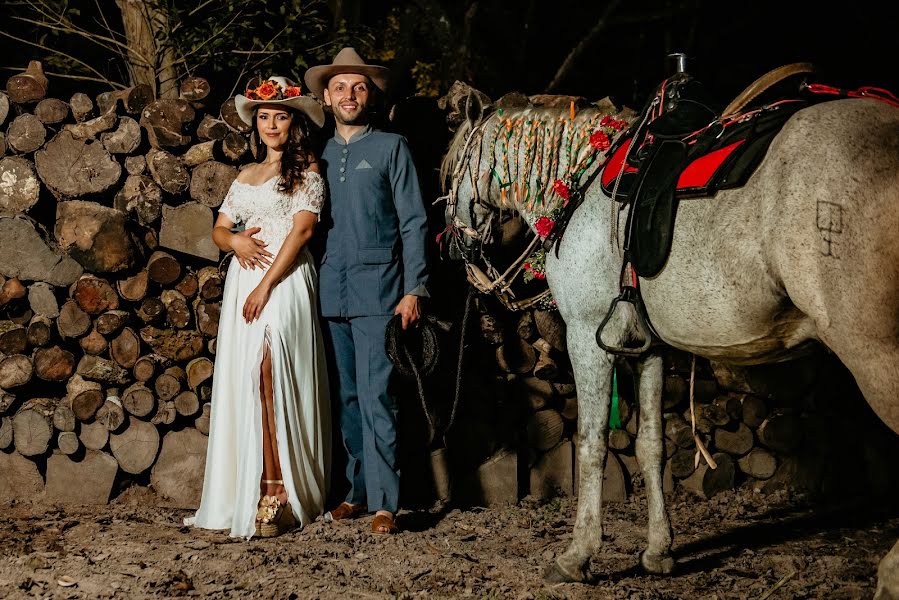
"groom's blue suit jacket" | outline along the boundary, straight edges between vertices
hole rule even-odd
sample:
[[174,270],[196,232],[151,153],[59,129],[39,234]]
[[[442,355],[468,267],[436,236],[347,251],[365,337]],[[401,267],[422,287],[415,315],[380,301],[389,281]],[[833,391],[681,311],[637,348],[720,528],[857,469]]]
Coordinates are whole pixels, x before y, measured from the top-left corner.
[[347,143],[338,133],[328,141],[322,154],[328,186],[329,197],[322,220],[325,231],[324,253],[321,260],[319,291],[321,310],[323,317],[346,317],[391,315],[404,294],[426,296],[427,270],[425,242],[427,231],[427,218],[421,196],[418,178],[406,141],[401,135],[366,129],[354,135]]

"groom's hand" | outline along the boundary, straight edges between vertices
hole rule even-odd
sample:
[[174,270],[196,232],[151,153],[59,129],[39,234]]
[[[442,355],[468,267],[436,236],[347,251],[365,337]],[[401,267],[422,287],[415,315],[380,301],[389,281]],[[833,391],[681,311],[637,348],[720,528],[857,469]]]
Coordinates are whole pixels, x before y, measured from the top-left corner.
[[411,326],[416,325],[420,319],[420,301],[418,296],[412,295],[405,295],[400,301],[395,310],[394,314],[401,314],[402,327],[404,330]]
[[231,244],[233,250],[236,258],[241,267],[247,269],[254,269],[258,266],[263,269],[270,265],[272,254],[264,249],[267,245],[264,241],[255,239],[253,236],[262,229],[259,227],[253,227],[237,233],[232,237]]

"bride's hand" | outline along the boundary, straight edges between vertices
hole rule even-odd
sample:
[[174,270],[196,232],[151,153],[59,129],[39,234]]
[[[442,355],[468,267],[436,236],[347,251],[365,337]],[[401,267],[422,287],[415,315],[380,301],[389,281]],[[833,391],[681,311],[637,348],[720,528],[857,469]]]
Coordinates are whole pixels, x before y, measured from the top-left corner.
[[270,297],[271,289],[268,285],[259,284],[249,295],[244,305],[242,313],[243,317],[248,324],[259,318],[264,307],[267,303]]
[[273,255],[264,248],[268,245],[263,241],[252,237],[262,229],[258,227],[254,227],[235,234],[231,239],[231,246],[234,252],[235,257],[242,268],[255,269],[257,265],[263,270],[271,264],[271,258]]

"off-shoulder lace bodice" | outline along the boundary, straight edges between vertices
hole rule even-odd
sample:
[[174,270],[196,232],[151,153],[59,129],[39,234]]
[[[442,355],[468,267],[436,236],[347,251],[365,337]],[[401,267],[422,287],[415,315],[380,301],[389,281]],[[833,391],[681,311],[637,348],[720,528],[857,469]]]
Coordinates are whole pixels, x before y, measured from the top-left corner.
[[301,184],[294,194],[290,195],[280,192],[278,188],[279,176],[274,177],[258,186],[237,181],[233,182],[219,210],[223,214],[236,223],[243,223],[246,228],[259,227],[261,231],[255,237],[267,243],[269,251],[275,254],[285,240],[293,225],[293,215],[304,210],[317,214],[321,212],[324,199],[324,180],[317,172],[307,171]]

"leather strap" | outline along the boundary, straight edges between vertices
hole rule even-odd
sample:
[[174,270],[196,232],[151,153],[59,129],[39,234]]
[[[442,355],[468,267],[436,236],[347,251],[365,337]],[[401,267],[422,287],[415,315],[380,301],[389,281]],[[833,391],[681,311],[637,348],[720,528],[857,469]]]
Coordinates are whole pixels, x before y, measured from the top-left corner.
[[737,114],[754,99],[760,95],[775,84],[789,77],[794,75],[813,72],[815,67],[810,63],[793,63],[776,68],[770,71],[755,81],[749,86],[726,107],[722,113],[723,118],[731,117]]

